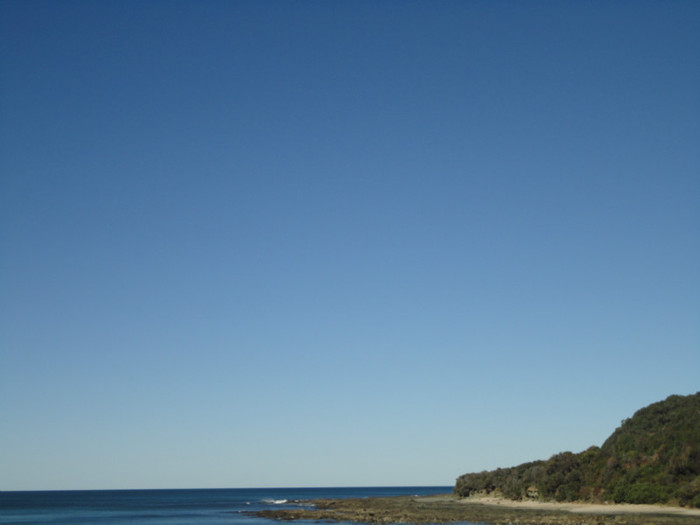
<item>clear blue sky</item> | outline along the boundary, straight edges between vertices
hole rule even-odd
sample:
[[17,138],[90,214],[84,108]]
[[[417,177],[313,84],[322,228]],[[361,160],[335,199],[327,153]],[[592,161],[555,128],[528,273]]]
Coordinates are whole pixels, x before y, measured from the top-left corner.
[[124,488],[451,484],[464,472],[507,466],[601,443],[626,417],[651,402],[700,390],[700,3],[695,1],[486,2],[480,1],[215,2],[29,1],[0,2],[0,270],[0,490]]

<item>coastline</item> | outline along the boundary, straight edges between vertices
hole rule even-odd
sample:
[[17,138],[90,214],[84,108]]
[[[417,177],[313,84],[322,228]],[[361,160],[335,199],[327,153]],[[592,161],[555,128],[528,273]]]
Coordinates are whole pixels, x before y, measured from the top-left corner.
[[259,511],[251,514],[260,517],[279,520],[302,520],[380,524],[407,524],[474,523],[498,525],[515,524],[524,525],[700,525],[700,509],[654,505],[567,503],[528,501],[514,501],[491,496],[474,496],[465,499],[447,493],[446,495],[335,499],[295,502],[299,507]]

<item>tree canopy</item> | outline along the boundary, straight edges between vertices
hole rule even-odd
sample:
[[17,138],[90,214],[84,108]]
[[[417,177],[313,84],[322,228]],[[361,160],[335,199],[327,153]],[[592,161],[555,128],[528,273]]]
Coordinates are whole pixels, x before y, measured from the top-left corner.
[[593,446],[580,453],[565,452],[557,454],[548,459],[523,464],[515,467],[462,475],[457,480],[454,491],[458,495],[467,497],[471,494],[499,492],[506,497],[514,499],[529,498],[563,501],[608,501],[631,503],[669,503],[700,508],[700,392],[687,396],[674,395],[639,410],[630,419],[625,419],[601,447]]

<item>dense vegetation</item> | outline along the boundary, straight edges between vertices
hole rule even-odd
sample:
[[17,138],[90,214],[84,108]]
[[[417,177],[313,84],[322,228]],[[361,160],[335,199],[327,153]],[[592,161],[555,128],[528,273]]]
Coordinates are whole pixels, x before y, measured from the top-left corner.
[[527,463],[515,467],[462,475],[458,478],[454,490],[457,495],[466,496],[475,493],[499,492],[506,497],[514,499],[528,498],[563,501],[608,501],[632,503],[668,503],[700,508],[700,392],[687,396],[673,396],[639,410],[631,418],[624,420],[619,428],[599,447],[594,446],[580,453],[563,452],[548,459]]

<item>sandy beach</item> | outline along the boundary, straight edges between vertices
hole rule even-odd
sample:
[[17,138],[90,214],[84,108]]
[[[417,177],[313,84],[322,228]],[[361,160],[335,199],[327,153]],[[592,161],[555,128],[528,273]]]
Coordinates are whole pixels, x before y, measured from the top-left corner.
[[[460,502],[466,504],[478,504],[521,509],[547,510],[586,514],[663,514],[685,516],[695,516],[700,518],[700,509],[695,509],[662,505],[636,504],[627,504],[568,502],[564,503],[535,501],[518,501],[492,496],[474,496],[467,498],[456,499]],[[446,496],[451,499],[455,496]]]

